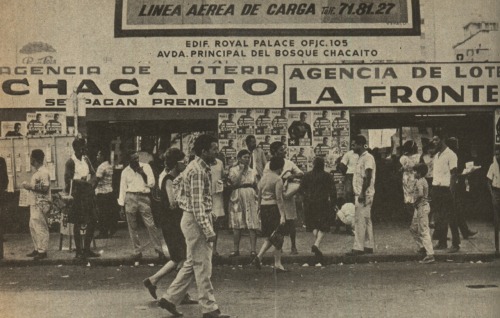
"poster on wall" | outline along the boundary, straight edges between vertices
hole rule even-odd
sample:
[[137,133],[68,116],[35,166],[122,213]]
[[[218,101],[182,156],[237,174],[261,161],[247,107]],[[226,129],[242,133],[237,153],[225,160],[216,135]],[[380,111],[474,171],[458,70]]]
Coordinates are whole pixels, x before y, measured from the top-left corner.
[[39,136],[44,134],[44,131],[43,114],[39,112],[37,113],[27,113],[26,117],[27,127],[27,135],[32,136]]
[[237,133],[240,135],[254,135],[255,133],[255,112],[252,108],[249,108],[245,109],[239,109],[236,111],[237,125]]
[[220,112],[218,115],[218,127],[219,139],[235,139],[236,137],[237,128],[236,123],[234,118],[235,116],[236,115],[232,112]]
[[307,146],[299,147],[294,146],[292,147],[288,147],[288,154],[291,161],[297,165],[303,172],[307,172],[307,171],[312,169],[312,160],[313,156],[311,154],[311,147]]
[[26,136],[27,132],[27,123],[24,121],[3,121],[2,120],[0,130],[1,128],[1,137],[19,137]]
[[322,110],[324,111],[313,111],[312,115],[313,117],[313,136],[331,136],[332,132],[331,113],[331,112],[327,110]]
[[288,117],[287,110],[285,109],[271,109],[270,114],[272,118],[272,122],[271,123],[272,129],[271,134],[274,135],[285,135],[287,134],[288,124]]
[[311,146],[312,144],[311,116],[311,111],[289,111],[288,114],[288,120],[289,124],[288,129],[288,146]]
[[495,144],[500,144],[500,109],[495,109]]
[[236,163],[237,149],[236,149],[234,144],[235,140],[233,139],[221,139],[223,140],[219,140],[219,148],[221,153],[225,159],[225,167],[231,167],[235,165]]
[[48,135],[57,135],[66,134],[66,114],[63,112],[43,112],[42,121],[44,122],[45,134]]

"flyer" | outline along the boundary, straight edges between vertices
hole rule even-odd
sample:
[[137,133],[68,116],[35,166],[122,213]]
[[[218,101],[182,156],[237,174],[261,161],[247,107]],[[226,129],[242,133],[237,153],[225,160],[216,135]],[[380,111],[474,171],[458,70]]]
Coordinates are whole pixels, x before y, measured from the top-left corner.
[[311,146],[312,141],[311,118],[311,111],[290,111],[288,114],[288,124],[289,122],[288,131],[288,146]]
[[0,130],[1,128],[1,137],[19,137],[26,136],[27,132],[27,123],[24,121],[3,121],[2,120]]

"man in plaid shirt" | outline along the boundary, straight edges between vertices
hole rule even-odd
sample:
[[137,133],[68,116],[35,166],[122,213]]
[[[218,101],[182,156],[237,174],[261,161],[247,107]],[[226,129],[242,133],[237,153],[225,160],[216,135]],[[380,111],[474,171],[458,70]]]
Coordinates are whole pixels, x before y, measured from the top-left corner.
[[212,204],[210,162],[214,161],[218,153],[218,143],[215,137],[208,135],[200,135],[194,143],[195,158],[187,167],[182,176],[182,188],[180,198],[176,199],[180,208],[184,211],[181,223],[181,228],[186,240],[187,248],[187,257],[181,269],[163,297],[159,302],[159,306],[176,316],[182,315],[176,308],[184,298],[192,281],[195,280],[198,288],[199,304],[201,305],[204,318],[219,317],[230,317],[221,313],[215,300],[213,287],[210,279],[212,272],[212,244],[216,237],[213,227],[211,214]]

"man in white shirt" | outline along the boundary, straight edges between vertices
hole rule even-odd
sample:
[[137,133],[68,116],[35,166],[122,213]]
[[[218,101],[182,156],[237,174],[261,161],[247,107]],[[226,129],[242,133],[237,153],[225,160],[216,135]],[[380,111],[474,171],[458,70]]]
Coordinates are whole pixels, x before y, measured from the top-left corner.
[[495,237],[495,241],[496,255],[500,255],[499,231],[500,223],[499,221],[500,217],[500,164],[500,146],[496,144],[495,149],[495,155],[492,163],[488,171],[487,176],[488,181],[487,184],[492,197],[493,208]]
[[35,172],[32,176],[30,183],[24,182],[22,185],[24,189],[31,191],[32,199],[30,203],[30,218],[29,225],[32,238],[34,245],[34,251],[26,256],[32,257],[36,260],[42,259],[47,257],[47,253],[49,242],[49,235],[48,216],[51,206],[50,175],[48,170],[43,164],[45,155],[42,150],[36,149],[32,151],[30,158],[31,165],[35,168]]
[[367,150],[367,142],[365,136],[359,135],[354,138],[354,152],[359,155],[354,173],[353,182],[353,186],[355,197],[355,227],[354,231],[355,235],[353,248],[351,252],[345,255],[352,256],[361,255],[366,253],[371,254],[374,248],[374,241],[371,217],[371,209],[375,192],[375,185],[376,166],[374,158]]
[[434,235],[438,240],[438,244],[433,248],[437,250],[447,248],[447,243],[448,223],[451,230],[452,236],[452,247],[447,251],[450,253],[455,253],[459,251],[460,247],[460,239],[456,214],[454,206],[454,198],[457,179],[457,165],[458,159],[455,153],[446,145],[444,136],[441,134],[434,134],[432,141],[437,152],[434,158],[433,165],[432,201],[432,209],[434,210],[435,222],[435,231]]
[[351,150],[345,153],[341,160],[340,165],[341,171],[345,171],[344,187],[345,191],[345,198],[346,202],[354,203],[353,180],[354,171],[356,166],[359,155],[353,151],[355,145],[353,141],[351,144]]
[[142,250],[137,229],[138,228],[136,217],[139,212],[147,229],[152,243],[157,253],[162,257],[161,236],[159,231],[156,227],[152,216],[150,195],[151,189],[155,184],[155,179],[151,168],[149,164],[139,163],[139,156],[137,152],[130,153],[130,163],[122,172],[121,176],[118,203],[121,207],[121,214],[125,213],[128,225],[129,232],[132,242],[134,250],[134,258],[139,260],[142,256]]

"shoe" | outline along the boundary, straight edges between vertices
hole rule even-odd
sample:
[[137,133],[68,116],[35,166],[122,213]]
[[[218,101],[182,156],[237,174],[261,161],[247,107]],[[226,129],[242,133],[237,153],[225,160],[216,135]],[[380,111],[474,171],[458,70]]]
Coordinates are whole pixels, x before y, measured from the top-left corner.
[[240,255],[239,251],[234,251],[230,253],[229,256],[230,257],[235,257],[240,256]]
[[257,252],[256,251],[252,251],[250,254],[251,258],[255,258],[257,256]]
[[299,254],[297,248],[293,247],[291,250],[290,255],[298,255]]
[[365,255],[366,254],[373,254],[374,251],[373,248],[364,248]]
[[282,273],[286,273],[290,271],[290,270],[284,268],[280,268],[274,267],[274,271],[275,270],[277,274]]
[[460,247],[458,246],[452,246],[451,248],[447,250],[447,253],[457,253],[460,249]]
[[261,265],[262,267],[261,261],[257,255],[252,261],[251,264],[252,264],[259,270],[261,270]]
[[92,258],[100,257],[101,255],[90,250],[86,250],[88,251],[84,251],[84,253],[85,257]]
[[33,250],[31,253],[27,254],[26,253],[26,257],[34,257],[38,255],[38,251],[37,250]]
[[365,254],[365,252],[363,251],[352,249],[351,252],[346,253],[345,255],[348,256],[356,256]]
[[93,238],[98,239],[108,239],[109,237],[107,234],[101,233]]
[[33,260],[35,260],[35,261],[47,258],[47,253],[45,252],[43,253],[38,253],[35,257],[34,255]]
[[230,318],[230,316],[225,314],[222,314],[219,309],[216,310],[211,312],[205,313],[204,313],[202,317],[205,318]]
[[447,249],[447,245],[445,244],[437,244],[432,248],[435,250],[442,250]]
[[463,235],[464,240],[465,239],[469,239],[473,237],[477,234],[478,234],[478,231],[471,230],[470,229],[466,235]]
[[156,295],[157,286],[153,285],[149,278],[147,278],[143,280],[143,284],[148,290],[151,296],[155,299],[157,299],[157,293]]
[[85,260],[86,258],[86,256],[81,251],[77,251],[75,255],[75,259],[80,260]]
[[421,248],[416,251],[418,255],[419,254],[422,255],[426,255],[426,251],[424,247]]
[[311,252],[315,254],[315,256],[319,258],[323,257],[323,254],[316,245],[312,245],[311,250]]
[[142,252],[138,252],[140,253],[131,254],[133,255],[131,256],[133,260],[138,260],[142,259]]
[[189,294],[186,294],[184,298],[183,299],[180,304],[183,305],[191,305],[198,304],[198,301],[191,298]]
[[183,316],[182,312],[179,312],[176,308],[176,306],[172,303],[163,298],[161,298],[158,303],[159,307],[160,307],[166,310],[176,317],[180,317]]
[[420,261],[419,262],[419,263],[424,264],[430,264],[435,262],[435,259],[433,255],[427,255],[425,258]]

